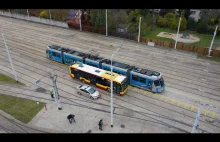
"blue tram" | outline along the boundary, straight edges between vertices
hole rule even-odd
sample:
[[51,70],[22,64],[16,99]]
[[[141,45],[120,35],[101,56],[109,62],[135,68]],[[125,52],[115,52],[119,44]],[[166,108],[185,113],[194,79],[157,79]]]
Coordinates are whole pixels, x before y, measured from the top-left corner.
[[[112,61],[112,64],[113,72],[127,76],[128,84],[144,89],[154,92],[162,92],[165,88],[164,79],[163,81],[162,74],[158,72],[145,69],[133,66],[131,66],[127,64],[115,61]],[[71,65],[75,62],[82,62],[82,63],[102,69],[110,71],[111,69],[111,61],[107,59],[101,58],[103,57],[98,57],[85,53],[69,49],[54,45],[49,45],[46,50],[46,54],[47,58],[51,59],[64,64]]]

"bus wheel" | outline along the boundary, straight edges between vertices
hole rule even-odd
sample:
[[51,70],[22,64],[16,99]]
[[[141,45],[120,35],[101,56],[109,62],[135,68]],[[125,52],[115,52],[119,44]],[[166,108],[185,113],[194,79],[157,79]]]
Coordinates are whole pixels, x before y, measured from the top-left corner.
[[106,90],[109,92],[112,90],[109,88]]

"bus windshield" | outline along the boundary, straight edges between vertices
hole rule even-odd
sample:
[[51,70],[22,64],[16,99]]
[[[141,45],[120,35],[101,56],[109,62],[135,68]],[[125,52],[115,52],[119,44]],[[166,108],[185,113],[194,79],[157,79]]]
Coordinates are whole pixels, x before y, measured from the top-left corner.
[[128,86],[127,79],[125,79],[122,83],[122,90],[124,91],[127,87]]

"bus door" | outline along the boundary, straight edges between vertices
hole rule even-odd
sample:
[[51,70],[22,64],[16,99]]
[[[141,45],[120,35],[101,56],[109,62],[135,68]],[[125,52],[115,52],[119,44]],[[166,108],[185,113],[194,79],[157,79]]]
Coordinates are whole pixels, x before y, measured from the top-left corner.
[[73,76],[77,79],[79,79],[79,75],[80,77],[79,72],[77,69],[73,68],[71,68],[71,73],[75,75]]
[[113,82],[113,90],[116,94],[120,94],[121,89],[121,85],[115,82]]

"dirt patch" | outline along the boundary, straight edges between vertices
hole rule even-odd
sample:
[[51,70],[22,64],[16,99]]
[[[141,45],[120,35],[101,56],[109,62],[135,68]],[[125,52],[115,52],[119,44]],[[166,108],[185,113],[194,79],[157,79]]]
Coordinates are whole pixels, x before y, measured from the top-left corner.
[[[178,42],[188,43],[192,43],[200,41],[200,39],[196,36],[191,34],[190,33],[188,38],[183,38],[183,34],[178,34],[178,40],[177,38]],[[176,40],[176,34],[165,32],[160,32],[157,36],[166,38],[170,38],[174,40]]]

